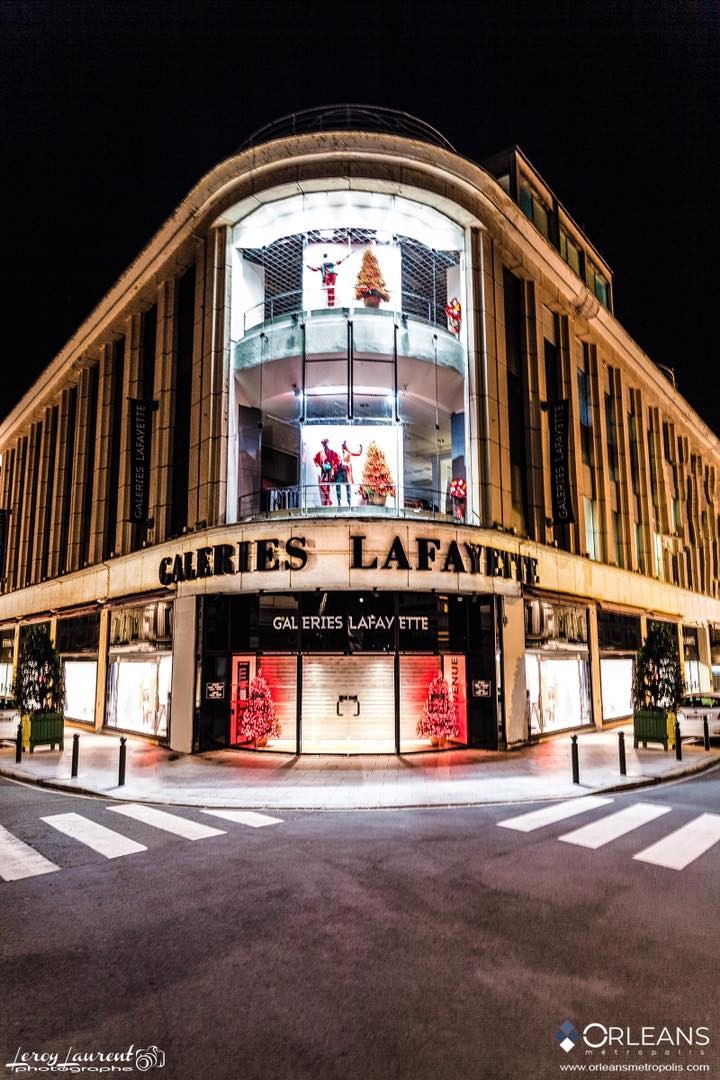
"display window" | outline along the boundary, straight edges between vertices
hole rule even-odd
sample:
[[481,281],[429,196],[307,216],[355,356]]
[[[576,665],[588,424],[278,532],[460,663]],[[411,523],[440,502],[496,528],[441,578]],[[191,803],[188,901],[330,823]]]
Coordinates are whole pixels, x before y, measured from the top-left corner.
[[95,721],[95,714],[97,675],[97,661],[88,659],[71,659],[63,658],[63,663],[65,678],[65,717],[70,720],[93,725]]
[[532,736],[539,736],[553,732],[585,725],[592,723],[589,688],[589,662],[586,652],[568,656],[550,656],[542,653],[526,652],[526,681],[530,714],[530,731]]
[[232,656],[229,742],[231,746],[247,749],[264,749],[295,754],[297,742],[297,657],[244,654]]
[[0,703],[4,699],[10,699],[13,695],[13,661],[15,633],[14,629],[0,630]]
[[368,508],[465,518],[467,490],[465,470],[466,346],[463,230],[439,212],[397,197],[359,192],[327,193],[275,201],[272,216],[261,207],[235,226],[231,267],[231,315],[234,363],[228,470],[228,520],[266,513],[350,511]]
[[600,660],[603,719],[605,722],[633,716],[632,686],[634,662],[631,657],[607,657]]
[[108,691],[107,726],[115,728],[164,738],[168,735],[171,689],[172,665],[172,655],[167,653],[132,656],[111,656],[108,675]]
[[448,654],[439,656],[403,656],[399,657],[400,671],[400,753],[446,748],[452,745],[466,745],[468,740],[465,655]]

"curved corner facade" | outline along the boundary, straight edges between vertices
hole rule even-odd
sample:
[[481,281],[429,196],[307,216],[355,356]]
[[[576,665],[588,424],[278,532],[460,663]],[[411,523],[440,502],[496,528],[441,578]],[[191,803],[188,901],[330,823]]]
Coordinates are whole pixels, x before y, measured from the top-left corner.
[[[25,625],[47,621],[66,666],[67,717],[78,724],[145,734],[183,752],[228,746],[298,753],[398,753],[436,746],[427,712],[455,710],[449,745],[507,748],[556,731],[611,722],[629,716],[633,657],[650,618],[674,624],[688,685],[709,690],[720,676],[720,599],[718,595],[718,440],[614,319],[612,271],[517,148],[478,166],[447,149],[401,136],[362,130],[273,139],[223,162],[200,182],[0,427],[0,697],[9,696]],[[252,726],[257,710],[273,717],[264,734]]]

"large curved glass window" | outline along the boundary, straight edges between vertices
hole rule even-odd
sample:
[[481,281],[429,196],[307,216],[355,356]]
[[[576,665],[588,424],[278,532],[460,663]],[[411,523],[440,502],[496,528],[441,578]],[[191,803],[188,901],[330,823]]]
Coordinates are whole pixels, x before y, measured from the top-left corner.
[[298,195],[262,206],[238,223],[232,233],[231,311],[233,371],[228,518],[242,518],[261,513],[302,512],[405,512],[465,518],[467,510],[465,463],[466,360],[464,314],[466,308],[463,229],[435,209],[396,196],[348,190]]

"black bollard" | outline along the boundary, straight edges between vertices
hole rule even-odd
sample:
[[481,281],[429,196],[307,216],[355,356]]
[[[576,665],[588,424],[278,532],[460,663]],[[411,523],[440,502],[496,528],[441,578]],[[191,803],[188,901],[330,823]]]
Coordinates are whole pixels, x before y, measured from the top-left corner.
[[579,784],[579,761],[577,739],[577,735],[572,735],[571,740],[572,768],[572,779],[574,784]]
[[625,739],[624,732],[620,731],[618,734],[619,769],[621,775],[627,775],[626,762]]
[[703,733],[704,747],[705,751],[709,751],[710,747],[709,732],[708,720],[706,715],[703,720]]
[[118,786],[123,786],[125,783],[126,759],[126,738],[121,736],[120,741],[119,764],[119,771]]
[[71,764],[71,778],[76,778],[78,774],[79,743],[79,734],[75,733],[73,736],[72,759]]
[[21,763],[22,759],[23,746],[22,733],[22,721],[19,721],[16,737],[16,748],[15,763]]
[[676,760],[681,761],[682,759],[682,749],[681,734],[679,720],[676,718],[674,727]]

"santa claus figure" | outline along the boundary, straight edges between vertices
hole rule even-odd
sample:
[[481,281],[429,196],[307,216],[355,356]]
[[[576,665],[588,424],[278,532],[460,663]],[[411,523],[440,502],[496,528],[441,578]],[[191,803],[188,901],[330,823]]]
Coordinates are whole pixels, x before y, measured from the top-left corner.
[[321,450],[314,456],[313,460],[319,471],[318,477],[321,502],[322,506],[331,506],[331,484],[335,480],[340,462],[338,454],[329,447],[329,438],[323,438],[321,442]]

